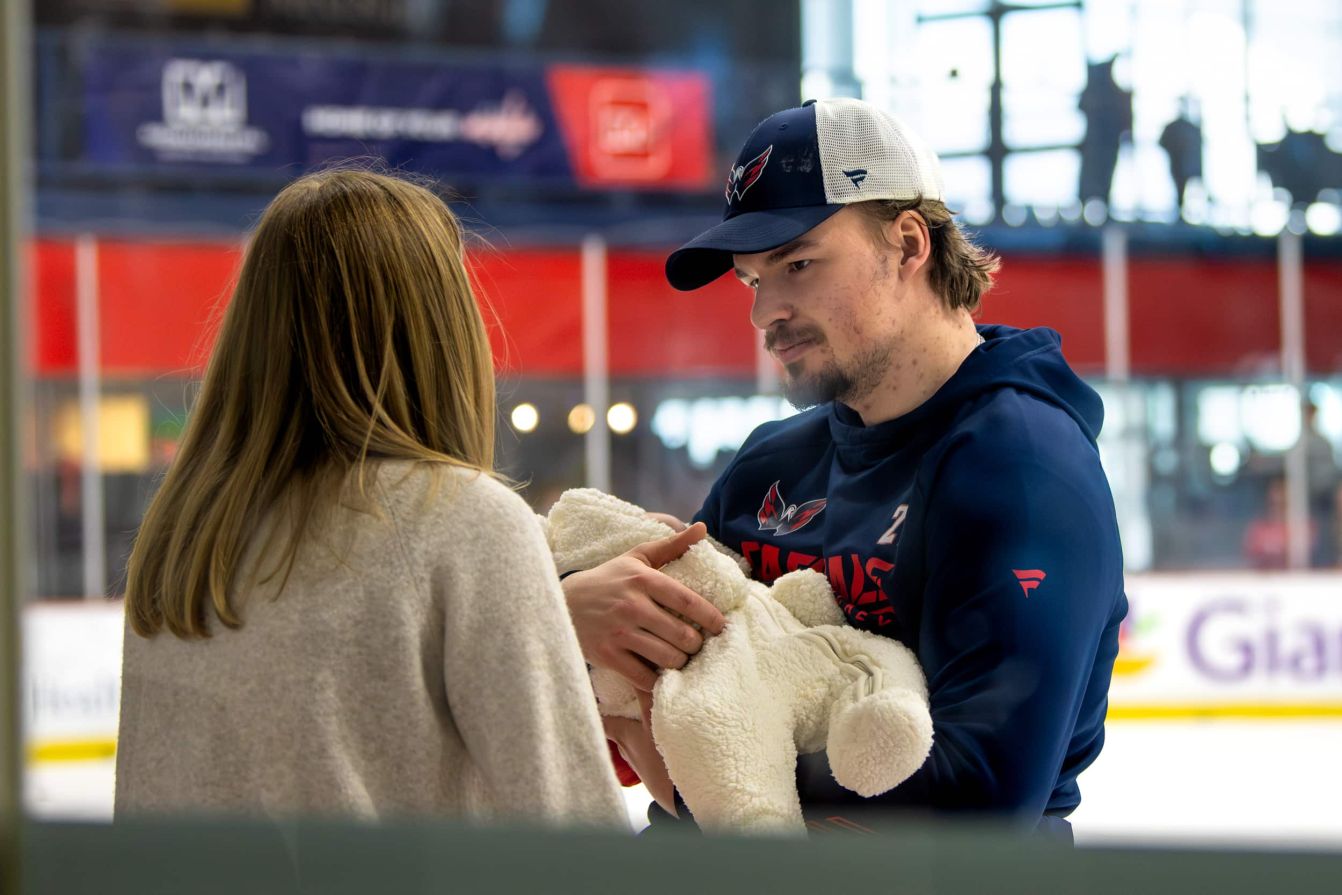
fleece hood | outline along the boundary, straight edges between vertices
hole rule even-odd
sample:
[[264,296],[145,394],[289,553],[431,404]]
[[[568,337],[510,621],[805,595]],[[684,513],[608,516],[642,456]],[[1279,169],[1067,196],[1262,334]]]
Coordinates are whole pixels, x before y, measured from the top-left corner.
[[1103,425],[1103,404],[1098,394],[1068,367],[1061,350],[1061,336],[1054,330],[1043,327],[1024,330],[1002,325],[981,325],[976,328],[985,341],[971,352],[953,376],[929,399],[913,411],[893,420],[865,427],[856,411],[836,402],[832,405],[831,434],[838,445],[856,447],[907,441],[914,433],[940,428],[946,416],[960,413],[991,393],[1009,388],[1037,397],[1065,411],[1075,421],[1090,442],[1095,443]]

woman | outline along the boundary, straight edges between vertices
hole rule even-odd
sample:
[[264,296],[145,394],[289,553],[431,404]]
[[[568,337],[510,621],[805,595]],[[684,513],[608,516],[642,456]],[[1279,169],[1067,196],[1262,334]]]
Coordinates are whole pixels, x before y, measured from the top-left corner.
[[411,814],[619,825],[625,816],[579,649],[537,519],[492,473],[495,402],[490,346],[463,264],[462,227],[430,191],[394,177],[339,169],[307,176],[285,188],[266,210],[253,236],[179,452],[143,521],[129,564],[116,812],[179,811],[344,815],[370,819]]

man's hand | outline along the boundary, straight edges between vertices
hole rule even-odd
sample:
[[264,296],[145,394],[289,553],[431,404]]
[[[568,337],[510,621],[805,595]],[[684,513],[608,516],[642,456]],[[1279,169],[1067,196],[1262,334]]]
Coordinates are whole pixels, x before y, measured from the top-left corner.
[[563,579],[563,589],[584,656],[590,664],[617,672],[639,690],[651,691],[657,680],[657,669],[682,667],[703,644],[703,636],[683,618],[698,624],[710,636],[721,632],[725,621],[718,609],[698,594],[657,570],[679,557],[707,534],[700,522],[682,531],[657,541],[646,542],[591,570],[575,573]]
[[638,694],[642,715],[641,720],[613,717],[603,717],[603,724],[607,738],[615,742],[625,760],[635,771],[649,793],[667,812],[676,815],[673,783],[670,778],[663,759],[656,747],[651,732],[651,719],[652,695],[641,691]]

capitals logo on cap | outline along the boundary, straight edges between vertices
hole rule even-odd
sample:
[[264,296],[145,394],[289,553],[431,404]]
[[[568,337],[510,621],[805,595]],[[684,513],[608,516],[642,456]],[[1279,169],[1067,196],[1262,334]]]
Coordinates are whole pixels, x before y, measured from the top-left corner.
[[751,186],[755,184],[761,176],[773,150],[772,143],[760,154],[745,164],[732,168],[727,181],[725,195],[728,202],[740,201]]

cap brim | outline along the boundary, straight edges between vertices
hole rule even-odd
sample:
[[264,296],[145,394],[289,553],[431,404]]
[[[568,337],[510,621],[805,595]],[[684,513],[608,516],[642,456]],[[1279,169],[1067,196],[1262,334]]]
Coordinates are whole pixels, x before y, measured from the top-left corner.
[[822,205],[747,212],[731,218],[704,232],[672,253],[666,261],[666,277],[676,290],[689,291],[706,285],[733,268],[733,255],[768,251],[795,240],[842,209],[844,205]]

